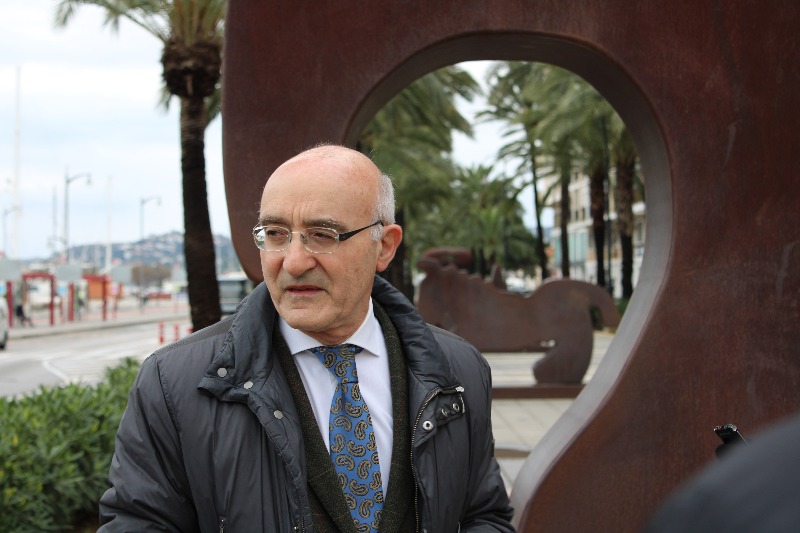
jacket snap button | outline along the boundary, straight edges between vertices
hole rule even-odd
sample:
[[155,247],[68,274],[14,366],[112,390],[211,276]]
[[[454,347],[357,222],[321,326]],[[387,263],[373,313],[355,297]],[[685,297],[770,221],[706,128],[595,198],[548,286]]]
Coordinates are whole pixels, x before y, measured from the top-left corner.
[[423,422],[422,426],[424,430],[430,431],[432,428],[433,430],[433,424],[431,421],[427,420]]
[[452,407],[454,411],[458,412],[461,410],[461,406],[457,403],[453,403]]
[[283,413],[279,410],[275,410],[274,413],[275,418],[280,420],[281,419],[283,418]]
[[217,371],[217,375],[222,378],[226,377],[227,375],[227,369],[225,368],[219,368]]
[[243,385],[243,386],[245,389],[249,389],[253,387],[253,382],[248,380]]

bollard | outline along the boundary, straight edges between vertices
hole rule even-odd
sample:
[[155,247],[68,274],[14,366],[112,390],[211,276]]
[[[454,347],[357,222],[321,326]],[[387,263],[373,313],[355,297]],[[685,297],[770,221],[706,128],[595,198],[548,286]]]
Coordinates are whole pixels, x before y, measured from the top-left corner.
[[160,321],[159,326],[159,344],[164,344],[164,323]]
[[180,328],[179,324],[175,324],[174,327],[174,341],[178,341],[180,337]]

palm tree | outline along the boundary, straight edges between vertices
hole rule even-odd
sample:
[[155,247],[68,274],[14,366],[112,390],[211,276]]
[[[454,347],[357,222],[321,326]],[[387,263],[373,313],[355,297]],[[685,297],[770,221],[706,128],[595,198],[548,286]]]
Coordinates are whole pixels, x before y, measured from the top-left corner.
[[[571,91],[576,77],[561,69],[540,63],[514,62],[498,62],[490,71],[488,77],[490,82],[489,109],[480,115],[485,119],[507,122],[505,136],[511,139],[497,154],[500,159],[509,158],[521,161],[517,170],[521,173],[530,172],[536,223],[536,251],[543,278],[549,277],[541,215],[547,197],[553,190],[540,191],[540,180],[544,175],[540,168],[547,172],[558,171],[560,175],[559,181],[565,193],[572,167],[573,145],[567,129],[551,120],[565,104],[563,98]],[[562,237],[562,272],[569,273],[568,246]],[[562,234],[566,236],[569,208],[568,203],[562,206]],[[562,202],[569,202],[569,195],[562,192]]]
[[622,299],[629,299],[633,292],[632,274],[633,270],[633,214],[634,186],[638,154],[631,135],[617,117],[617,127],[619,131],[612,146],[614,156],[616,173],[615,200],[618,231],[620,237],[621,257],[621,277]]
[[[610,169],[612,156],[616,172],[615,196],[616,200],[617,223],[622,252],[621,278],[623,298],[629,298],[633,292],[632,279],[633,255],[632,239],[633,225],[633,191],[638,155],[632,139],[624,124],[610,105],[593,87],[581,80],[564,99],[570,103],[565,107],[571,118],[564,120],[572,130],[570,134],[579,146],[583,156],[583,163],[590,180],[590,200],[593,232],[597,262],[597,284],[612,290],[611,283],[606,278],[604,258],[608,228],[605,221],[608,197],[612,189]],[[552,120],[562,120],[561,116],[554,116]]]
[[[499,176],[492,178],[493,166],[480,166],[464,169],[458,174],[454,192],[455,200],[452,205],[453,209],[453,220],[460,231],[460,239],[475,252],[477,270],[483,277],[488,276],[495,264],[508,268],[533,265],[534,257],[532,251],[534,242],[528,231],[524,229],[523,216],[523,209],[518,199],[519,195],[527,185],[516,186],[514,177]],[[464,212],[470,213],[469,223],[463,220]]]
[[[568,184],[573,168],[580,167],[589,175],[593,234],[597,261],[597,284],[608,288],[604,258],[608,228],[605,219],[611,177],[609,159],[613,156],[616,178],[615,195],[622,255],[622,296],[628,298],[632,292],[632,270],[633,260],[632,237],[633,225],[632,202],[638,156],[632,140],[620,118],[596,90],[578,76],[566,70],[543,64],[510,62],[497,64],[490,72],[490,108],[483,116],[508,122],[507,135],[514,140],[501,148],[500,157],[520,157],[529,165],[535,183],[542,175],[537,175],[537,169],[543,167],[558,176],[557,185],[561,186],[561,224],[562,276],[569,277],[568,226],[570,212]],[[552,189],[546,190],[541,200],[535,185],[534,205],[537,210],[544,204]],[[543,255],[543,246],[538,244],[539,256]]]
[[376,115],[361,134],[357,148],[371,157],[378,166],[392,177],[396,188],[397,208],[396,219],[406,230],[406,236],[387,272],[388,280],[412,300],[413,292],[408,255],[405,242],[415,242],[418,225],[408,223],[430,211],[436,202],[450,194],[450,185],[456,170],[449,156],[452,151],[452,131],[459,131],[468,135],[472,134],[471,124],[458,112],[455,102],[457,96],[470,100],[480,91],[477,82],[466,72],[454,65],[433,72],[417,80],[386,104]]
[[221,315],[215,267],[215,253],[208,209],[204,148],[204,132],[209,119],[205,108],[207,100],[218,90],[221,70],[223,33],[226,0],[61,0],[56,9],[56,25],[62,27],[67,25],[78,8],[83,5],[95,5],[105,10],[105,25],[118,32],[120,19],[127,19],[158,38],[164,45],[162,54],[163,78],[167,91],[180,99],[180,125],[182,181],[184,216],[184,249],[192,323],[195,330],[219,321]]
[[[545,103],[547,115],[539,124],[538,135],[548,141],[549,151],[555,158],[561,174],[562,198],[567,194],[566,183],[573,164],[581,164],[590,178],[590,208],[597,264],[597,285],[607,286],[604,260],[606,233],[607,229],[605,219],[607,186],[609,182],[608,143],[608,123],[616,116],[612,108],[593,87],[571,72],[546,65],[541,67],[547,74],[547,84],[537,92]],[[562,243],[567,224],[562,219]]]
[[493,265],[497,264],[507,268],[520,268],[531,270],[534,263],[533,250],[533,239],[523,222],[523,209],[517,197],[524,187],[514,186],[514,178],[500,176],[492,178],[493,167],[480,165],[474,167],[457,169],[452,185],[451,194],[437,203],[428,213],[413,221],[412,225],[420,225],[419,237],[413,243],[419,253],[428,248],[444,245],[469,248],[473,253],[475,263],[473,270],[485,277],[490,273]]
[[559,219],[561,260],[561,278],[569,278],[571,274],[570,267],[569,236],[568,228],[571,217],[571,208],[569,187],[573,166],[574,156],[572,147],[573,143],[568,137],[562,137],[550,142],[554,163],[554,172],[558,172],[558,185],[560,189],[559,209],[560,215]]

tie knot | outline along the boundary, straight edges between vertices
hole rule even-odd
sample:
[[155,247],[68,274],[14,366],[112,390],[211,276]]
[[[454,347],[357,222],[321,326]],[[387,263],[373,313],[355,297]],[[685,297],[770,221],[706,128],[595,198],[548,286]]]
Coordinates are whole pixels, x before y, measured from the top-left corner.
[[351,344],[342,344],[334,346],[321,346],[310,349],[311,352],[315,354],[325,367],[341,382],[357,382],[357,372],[355,359],[355,355],[361,352],[364,348]]

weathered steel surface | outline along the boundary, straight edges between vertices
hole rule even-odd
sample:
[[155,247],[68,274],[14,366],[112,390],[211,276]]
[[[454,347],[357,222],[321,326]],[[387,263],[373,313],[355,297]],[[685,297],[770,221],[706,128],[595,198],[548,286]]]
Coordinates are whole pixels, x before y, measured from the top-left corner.
[[535,364],[533,373],[537,383],[558,384],[580,384],[591,361],[593,342],[592,308],[598,309],[604,326],[618,326],[620,316],[608,292],[598,286],[581,281],[564,279],[548,281],[528,295],[517,294],[497,287],[495,282],[482,279],[452,265],[443,266],[428,257],[423,257],[417,265],[426,275],[419,287],[418,309],[426,321],[464,337],[483,352],[546,352],[546,356]]
[[614,340],[591,382],[533,452],[518,476],[512,495],[520,531],[637,531],[665,495],[714,456],[713,425],[734,421],[748,434],[800,408],[800,191],[797,175],[800,120],[800,80],[799,3],[790,1],[652,0],[563,1],[559,0],[400,0],[368,3],[321,0],[312,3],[272,1],[230,0],[226,26],[223,110],[224,170],[233,241],[245,269],[252,278],[261,279],[257,253],[250,236],[263,183],[275,166],[299,150],[322,141],[353,144],[367,120],[405,85],[433,69],[462,60],[513,59],[549,62],[573,70],[599,89],[621,115],[636,140],[647,185],[647,248],[636,291]]

